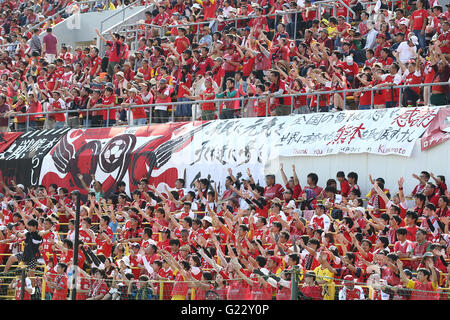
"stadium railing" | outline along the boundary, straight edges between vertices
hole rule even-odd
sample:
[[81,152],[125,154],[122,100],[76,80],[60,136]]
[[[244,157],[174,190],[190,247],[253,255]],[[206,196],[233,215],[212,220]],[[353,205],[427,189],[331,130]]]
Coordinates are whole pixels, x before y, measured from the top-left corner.
[[[344,93],[344,94],[360,92],[371,92],[371,102],[370,106],[373,110],[374,91],[397,89],[416,87],[420,88],[424,87],[444,85],[450,85],[450,82],[442,82],[438,83],[433,83],[415,84],[381,87],[368,87],[355,89],[320,91],[314,91],[310,92],[268,96],[248,96],[236,98],[225,98],[209,100],[178,101],[163,103],[136,105],[125,107],[127,110],[127,123],[116,123],[118,124],[133,126],[131,121],[132,117],[132,109],[139,108],[144,108],[148,113],[148,124],[155,123],[152,113],[153,108],[159,106],[168,106],[168,113],[167,122],[175,122],[175,109],[177,105],[188,104],[194,105],[192,121],[201,120],[201,111],[197,113],[197,107],[204,103],[216,103],[215,118],[220,119],[221,109],[221,104],[239,101],[239,107],[235,108],[227,108],[234,111],[234,118],[254,117],[257,115],[250,112],[253,106],[250,102],[261,99],[266,99],[266,104],[265,117],[270,116],[269,106],[271,98],[293,98],[301,96],[305,96],[308,98],[315,97],[317,102],[315,109],[311,107],[311,111],[319,112],[320,96],[332,95],[336,93]],[[123,107],[118,106],[111,108],[80,109],[74,110],[48,111],[44,110],[37,113],[16,113],[12,110],[5,113],[5,117],[8,117],[11,127],[13,123],[20,123],[13,131],[30,130],[30,117],[37,117],[40,123],[44,122],[43,128],[47,128],[47,124],[50,116],[56,114],[65,114],[65,125],[68,126],[69,113],[78,113],[78,117],[81,119],[81,113],[85,113],[87,116],[82,118],[84,122],[81,126],[88,128],[93,112],[103,111],[115,109],[117,111]],[[296,113],[294,106],[294,98],[291,101],[287,115]],[[106,127],[110,127],[110,120],[117,120],[109,118],[109,112],[107,112],[107,119],[103,119],[106,123]],[[344,99],[344,110],[357,110],[357,106],[351,109],[347,105],[346,99]],[[406,107],[401,104],[402,98],[402,90],[399,90],[399,107]],[[429,100],[425,105],[431,106],[430,100],[431,96],[429,94]],[[25,122],[17,120],[26,118]]]
[[[181,24],[160,26],[151,24],[146,24],[118,25],[113,29],[120,34],[123,33],[135,33],[135,42],[133,47],[137,48],[138,34],[142,32],[146,40],[148,37],[148,32],[150,28],[158,29],[161,37],[168,34],[172,28],[197,26],[204,25],[209,25],[214,32],[217,27],[217,23],[221,21],[217,18],[204,21]],[[317,19],[321,19],[323,12],[328,11],[332,16],[336,16],[336,14],[338,7],[344,7],[346,10],[346,18],[348,22],[350,15],[354,15],[356,13],[342,0],[325,0],[321,1],[316,1],[312,10],[310,11],[316,11],[317,15]],[[267,18],[274,17],[275,21],[275,25],[277,25],[277,20],[287,15],[293,15],[293,21],[292,21],[294,29],[292,34],[293,40],[297,40],[298,15],[305,11],[304,8],[303,10],[293,11],[288,10],[286,11],[278,10],[271,14],[261,15],[261,17],[265,17]],[[243,20],[250,20],[258,17],[254,14],[250,14],[249,16],[243,17],[238,16],[231,18],[227,18],[222,21],[227,24],[235,22],[234,23],[235,28],[238,29],[238,21]],[[198,42],[199,38],[199,28],[197,28],[196,35]],[[101,31],[102,35],[106,35],[106,31]]]

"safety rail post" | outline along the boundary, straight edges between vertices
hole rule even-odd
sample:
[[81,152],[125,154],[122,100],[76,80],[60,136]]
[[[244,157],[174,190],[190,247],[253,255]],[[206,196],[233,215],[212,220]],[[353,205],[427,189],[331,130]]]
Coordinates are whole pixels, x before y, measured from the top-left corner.
[[297,17],[298,13],[296,11],[294,14],[294,41],[296,41],[297,31]]
[[153,124],[152,123],[152,108],[150,105],[149,110],[149,125]]
[[374,103],[373,105],[374,99],[374,92],[373,88],[370,88],[371,96],[371,109],[374,109]]
[[[41,300],[45,300],[46,284],[45,278],[43,275],[42,279],[41,288]],[[47,272],[47,266],[48,265],[44,264],[44,276]]]
[[[195,104],[192,102],[191,103],[191,110],[194,104],[195,106],[194,109],[194,114],[193,121],[196,121],[197,119],[197,104]],[[201,109],[201,104],[200,107]]]
[[107,127],[109,127],[109,110],[106,110],[107,115],[106,126]]
[[25,265],[24,265],[21,270],[21,281],[20,296],[20,300],[24,300],[25,289],[26,285],[26,269]]
[[139,35],[138,37],[139,33],[139,29],[138,27],[135,31],[135,43],[134,50],[136,53],[138,46],[138,41]]
[[320,95],[321,94],[317,93],[316,98],[317,99],[316,104],[316,112],[319,112],[319,103],[320,105],[319,101]]
[[86,123],[86,128],[88,128],[89,118],[89,109],[86,113],[86,116],[85,123],[86,121],[85,125]]
[[293,114],[294,106],[294,96],[292,97],[291,98],[290,113],[291,114]]
[[131,106],[130,106],[127,110],[127,121],[128,125],[134,125],[134,117],[132,122],[131,120],[132,108]]
[[80,207],[81,201],[80,192],[77,190],[72,192],[72,194],[76,196],[75,225],[75,236],[73,248],[73,263],[72,267],[73,271],[73,276],[72,283],[73,285],[71,295],[71,300],[76,300],[76,285],[77,277],[78,269],[77,271],[78,265],[79,236],[80,218]]
[[46,114],[44,127],[46,128],[44,129],[49,129],[49,122],[48,124],[49,119],[49,115],[48,111],[45,112],[47,112]]
[[[344,92],[344,110],[347,110],[346,106],[347,108],[347,94],[348,93]],[[334,106],[335,108],[337,107],[335,106]]]

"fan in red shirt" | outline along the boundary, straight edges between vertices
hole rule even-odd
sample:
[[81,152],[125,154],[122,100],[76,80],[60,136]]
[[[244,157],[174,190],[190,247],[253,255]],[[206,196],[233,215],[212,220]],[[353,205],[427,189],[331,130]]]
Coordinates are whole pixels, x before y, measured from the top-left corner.
[[[53,91],[52,94],[52,98],[49,98],[49,104],[50,104],[48,108],[49,111],[61,111],[65,109],[66,109],[66,107],[65,103],[61,98],[61,93],[58,91]],[[65,121],[65,114],[63,113],[55,113],[48,116],[55,121],[55,127],[61,127],[64,125]]]
[[116,123],[116,109],[112,108],[116,106],[117,101],[116,96],[114,93],[114,89],[111,87],[106,87],[104,93],[104,94],[101,99],[102,99],[102,103],[97,105],[97,108],[110,108],[108,112],[108,110],[104,110],[100,111],[103,117],[103,126],[111,126]]
[[[279,199],[283,198],[284,187],[279,184],[275,183],[275,175],[271,174],[268,175],[266,175],[266,186],[264,189],[264,198],[268,200],[271,200],[275,198],[279,198]],[[251,178],[251,176],[249,173],[249,177]]]
[[348,197],[348,196],[350,192],[350,186],[347,179],[345,177],[345,173],[342,171],[337,172],[336,178],[340,184],[340,188],[339,193],[344,197]]
[[319,286],[316,281],[316,275],[313,271],[309,271],[305,273],[304,278],[305,281],[302,287],[300,287],[300,292],[307,298],[313,300],[321,300],[323,299],[322,294],[322,290]]
[[280,172],[282,176],[286,189],[291,189],[292,191],[292,198],[294,199],[298,199],[300,195],[302,190],[295,170],[295,166],[293,163],[292,168],[293,172],[293,176],[288,180],[284,171],[282,162],[281,164],[280,162]]
[[67,271],[67,264],[63,263],[58,263],[57,268],[56,266],[57,274],[54,281],[50,279],[47,275],[44,275],[46,281],[48,286],[52,289],[53,289],[53,296],[52,300],[65,300],[67,299],[68,289],[68,277],[66,273]]
[[388,49],[390,48],[390,44],[386,41],[386,37],[384,34],[380,33],[376,36],[376,41],[377,45],[375,49],[374,55],[378,60],[378,62],[383,63],[383,66],[386,65],[392,64],[393,61],[392,58],[385,56],[387,55],[382,55],[381,51],[385,48]]
[[440,206],[439,205],[440,191],[433,183],[429,182],[425,185],[425,187],[423,193],[427,198],[427,200],[428,202],[433,204],[436,207]]
[[190,42],[188,38],[186,36],[186,29],[182,27],[179,27],[178,29],[179,35],[175,40],[174,45],[176,49],[177,53],[181,55],[185,50],[189,48],[190,44]]
[[102,300],[104,296],[108,293],[108,287],[105,280],[106,276],[104,270],[99,269],[95,269],[94,276],[94,280],[91,285],[89,296],[90,297],[85,300]]
[[112,256],[111,255],[113,244],[113,233],[112,229],[108,226],[110,221],[110,217],[105,215],[100,218],[100,227],[96,237],[95,242],[97,246],[96,253],[97,255],[102,254],[106,257]]
[[96,77],[100,73],[101,69],[102,60],[98,55],[99,51],[98,48],[94,47],[92,48],[91,48],[89,56],[90,60],[89,59],[90,63],[89,65],[90,69],[89,75],[90,75],[92,79]]
[[[119,110],[123,110],[123,108],[133,106],[140,105],[144,104],[144,103],[140,95],[138,95],[138,90],[133,87],[127,91],[127,97],[123,103],[121,105],[122,108]],[[133,125],[145,125],[147,120],[147,116],[144,107],[133,107],[135,108],[130,108],[133,115]]]
[[158,9],[159,11],[158,13],[153,20],[152,23],[153,24],[160,26],[162,26],[168,24],[170,20],[170,16],[168,12],[167,13],[166,8],[164,5],[160,5]]
[[[214,100],[216,95],[215,92],[214,88],[212,85],[212,81],[213,81],[210,77],[206,77],[205,80],[204,84],[206,88],[200,95],[201,96],[191,96],[186,93],[184,96],[185,97],[189,99],[198,100]],[[201,113],[202,120],[213,120],[214,118],[214,113],[216,109],[215,103],[214,102],[208,103],[210,102],[205,102],[201,104],[202,115]]]

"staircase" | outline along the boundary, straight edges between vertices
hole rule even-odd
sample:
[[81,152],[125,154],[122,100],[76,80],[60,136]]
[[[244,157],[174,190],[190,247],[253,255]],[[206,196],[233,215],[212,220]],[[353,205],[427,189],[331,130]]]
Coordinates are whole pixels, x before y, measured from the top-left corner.
[[[138,0],[120,10],[116,10],[117,12],[101,21],[99,31],[102,36],[108,39],[109,37],[109,31],[113,32],[119,29],[123,26],[128,25],[134,25],[140,20],[145,19],[145,12],[155,5],[145,6],[137,6],[136,4],[141,1]],[[100,51],[100,55],[104,54],[105,47],[105,43],[99,39],[97,39],[97,46]]]
[[[54,26],[53,27],[53,33],[58,39],[58,45],[61,46],[62,44],[69,45],[73,48],[80,46],[86,46],[86,44],[98,45],[98,41],[95,29],[97,29],[103,34],[107,34],[108,31],[125,23],[134,23],[138,20],[143,18],[148,7],[146,6],[138,6],[139,0],[138,0],[121,9],[111,10],[107,10],[96,12],[77,13],[72,15],[63,21]],[[41,34],[41,39],[46,33]],[[104,36],[107,38],[110,36]]]

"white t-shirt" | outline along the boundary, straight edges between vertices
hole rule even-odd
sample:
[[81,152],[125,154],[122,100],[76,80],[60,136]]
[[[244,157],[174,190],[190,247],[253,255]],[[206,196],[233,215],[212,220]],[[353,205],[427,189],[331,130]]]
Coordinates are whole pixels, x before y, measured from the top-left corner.
[[399,53],[399,60],[404,64],[409,60],[412,58],[414,58],[416,55],[416,46],[410,47],[407,41],[404,41],[400,43],[396,51]]
[[310,224],[314,226],[315,223],[318,227],[319,226],[321,225],[320,221],[322,221],[323,225],[323,228],[324,232],[328,232],[331,222],[329,218],[326,214],[323,214],[319,217],[318,215],[314,214],[310,221]]
[[[191,219],[195,219],[195,216],[193,211],[191,210],[193,209],[191,209],[188,215]],[[184,213],[185,212],[180,212],[176,214],[175,213],[175,218],[180,219],[180,218]]]
[[[393,81],[396,85],[400,84],[400,83],[402,79],[401,75],[398,73],[396,74],[395,75]],[[381,75],[381,79],[384,81],[387,77],[388,76],[390,75],[388,74],[383,74],[385,75]]]

